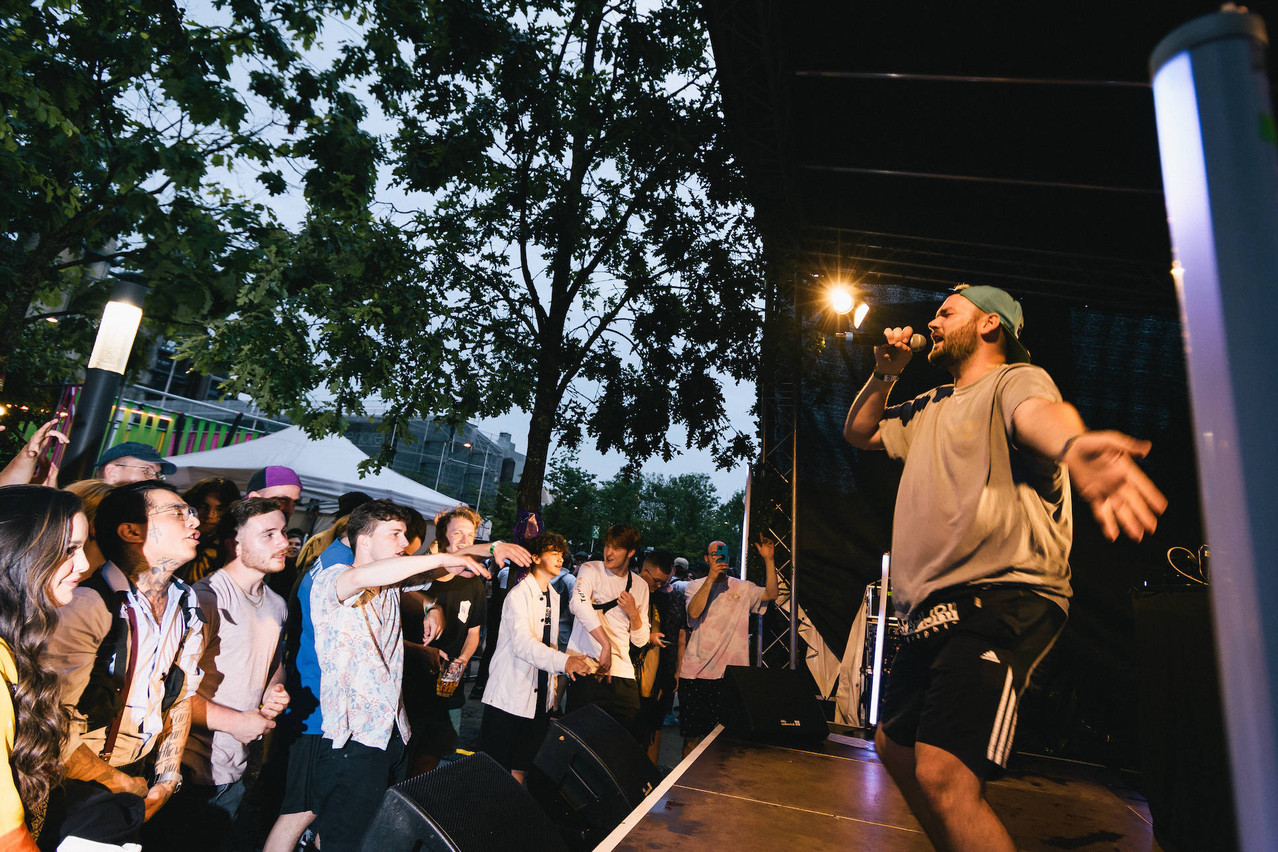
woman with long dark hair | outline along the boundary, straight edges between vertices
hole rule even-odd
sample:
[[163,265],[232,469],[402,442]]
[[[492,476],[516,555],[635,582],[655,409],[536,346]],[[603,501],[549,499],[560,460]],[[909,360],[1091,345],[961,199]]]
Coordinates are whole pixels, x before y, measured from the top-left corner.
[[89,529],[77,495],[42,486],[16,485],[0,488],[0,673],[6,686],[0,697],[0,749],[9,771],[0,770],[0,849],[36,850],[33,837],[39,834],[50,791],[62,778],[61,750],[67,727],[56,674],[41,664],[46,645],[57,624],[56,608],[69,603],[79,579],[89,570],[83,549]]
[[221,518],[241,496],[238,487],[230,480],[220,476],[199,480],[181,496],[188,504],[196,509],[200,520],[199,533],[199,547],[195,559],[178,570],[178,576],[191,585],[222,567],[226,560],[220,533]]

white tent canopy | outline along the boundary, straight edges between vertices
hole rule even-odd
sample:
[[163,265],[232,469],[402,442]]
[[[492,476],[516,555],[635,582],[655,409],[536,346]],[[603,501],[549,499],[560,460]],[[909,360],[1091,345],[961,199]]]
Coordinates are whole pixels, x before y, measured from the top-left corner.
[[167,460],[178,466],[178,471],[166,479],[183,489],[205,477],[225,477],[235,482],[243,492],[252,473],[271,464],[292,468],[302,480],[302,503],[314,498],[321,500],[320,511],[326,514],[335,512],[337,497],[346,492],[361,491],[377,499],[390,499],[418,510],[429,520],[437,513],[460,505],[458,501],[387,468],[378,473],[361,476],[358,465],[369,457],[345,437],[333,436],[314,441],[298,425],[251,441],[206,451],[171,457]]

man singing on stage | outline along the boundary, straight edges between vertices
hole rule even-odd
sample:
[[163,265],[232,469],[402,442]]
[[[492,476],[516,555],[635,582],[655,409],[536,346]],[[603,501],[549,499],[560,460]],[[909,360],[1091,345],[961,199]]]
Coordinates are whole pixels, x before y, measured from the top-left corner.
[[1113,541],[1121,531],[1135,541],[1154,530],[1167,501],[1135,463],[1151,445],[1114,431],[1090,432],[1044,370],[1034,366],[1020,340],[1022,306],[1001,288],[975,286],[955,288],[928,325],[933,345],[927,360],[953,375],[954,382],[887,409],[888,393],[912,357],[910,327],[885,330],[886,343],[875,348],[876,371],[852,403],[845,425],[845,440],[861,449],[880,449],[905,462],[894,517],[891,576],[894,605],[906,622],[905,641],[894,663],[875,747],[933,844],[941,850],[1013,851],[1013,841],[984,798],[984,782],[1006,766],[1015,727],[1018,701],[1031,675],[1064,626],[1071,592],[1068,558],[1072,537],[1070,481],[1090,506],[1105,535]]

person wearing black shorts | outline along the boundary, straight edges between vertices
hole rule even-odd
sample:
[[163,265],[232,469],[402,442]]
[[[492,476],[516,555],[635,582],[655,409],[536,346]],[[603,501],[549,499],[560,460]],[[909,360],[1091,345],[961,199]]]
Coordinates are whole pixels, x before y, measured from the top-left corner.
[[956,287],[929,324],[932,346],[927,360],[951,374],[955,381],[888,409],[889,391],[912,356],[910,327],[885,329],[885,343],[875,348],[876,371],[851,404],[843,436],[859,449],[882,449],[904,463],[893,528],[891,580],[895,609],[906,621],[905,642],[894,662],[876,742],[879,755],[937,849],[1013,852],[1014,842],[984,797],[984,782],[1006,765],[1014,737],[1019,699],[1034,670],[1064,627],[1071,595],[1069,553],[1072,536],[1071,483],[1088,502],[1108,538],[1124,533],[1137,541],[1153,529],[1167,501],[1135,464],[1151,446],[1117,432],[1087,432],[1077,411],[1063,400],[1047,372],[1033,366],[1019,336],[1023,323],[1022,306],[1001,288]]
[[592,667],[583,654],[568,654],[557,649],[560,597],[549,589],[551,581],[557,576],[568,553],[567,541],[553,533],[544,533],[523,543],[533,558],[532,571],[509,592],[502,608],[502,623],[482,701],[485,706],[480,731],[480,748],[521,782],[548,729],[548,712],[554,700],[554,674],[589,675]]

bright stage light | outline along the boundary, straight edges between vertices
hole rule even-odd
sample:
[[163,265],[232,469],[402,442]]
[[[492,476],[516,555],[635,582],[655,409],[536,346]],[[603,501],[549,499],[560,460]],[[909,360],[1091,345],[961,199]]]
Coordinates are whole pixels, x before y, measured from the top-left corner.
[[852,310],[854,306],[854,300],[851,293],[846,289],[842,287],[834,287],[829,292],[829,297],[831,309],[836,313],[840,315],[846,314]]

